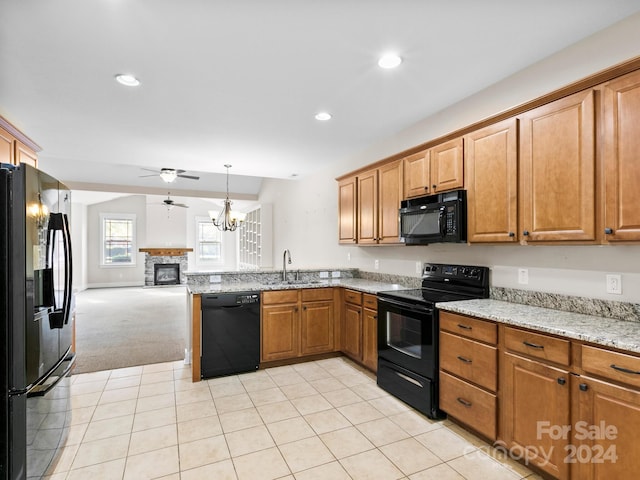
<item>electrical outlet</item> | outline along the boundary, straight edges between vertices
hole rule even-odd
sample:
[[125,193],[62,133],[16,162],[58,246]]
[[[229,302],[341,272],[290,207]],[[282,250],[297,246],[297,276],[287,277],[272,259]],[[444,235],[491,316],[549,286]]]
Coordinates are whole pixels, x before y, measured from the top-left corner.
[[221,283],[221,275],[210,275],[210,283]]
[[379,268],[379,261],[380,260],[376,259],[374,261],[374,269],[378,270]]
[[319,271],[319,277],[323,279],[325,279],[329,277],[329,272],[325,271],[321,271],[320,273]]
[[518,270],[518,283],[521,284],[525,285],[529,283],[528,271],[529,270],[525,268],[521,268],[519,269]]
[[351,253],[347,253],[347,261],[350,262],[351,260]]
[[422,274],[422,263],[418,261],[415,265],[415,271],[418,275]]
[[339,271],[332,271],[331,273],[331,277],[334,278],[340,278],[341,276],[341,272]]
[[621,275],[617,274],[606,274],[606,293],[621,295],[622,293],[622,284]]

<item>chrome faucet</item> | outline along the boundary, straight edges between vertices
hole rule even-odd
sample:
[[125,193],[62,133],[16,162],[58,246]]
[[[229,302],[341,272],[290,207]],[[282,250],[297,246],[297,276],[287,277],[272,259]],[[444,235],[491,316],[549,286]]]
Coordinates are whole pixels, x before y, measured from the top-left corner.
[[[287,280],[287,272],[286,267],[287,263],[290,264],[292,263],[290,252],[288,249],[285,249],[283,255],[283,268],[282,279],[285,283]],[[287,260],[287,256],[288,258],[288,263]]]

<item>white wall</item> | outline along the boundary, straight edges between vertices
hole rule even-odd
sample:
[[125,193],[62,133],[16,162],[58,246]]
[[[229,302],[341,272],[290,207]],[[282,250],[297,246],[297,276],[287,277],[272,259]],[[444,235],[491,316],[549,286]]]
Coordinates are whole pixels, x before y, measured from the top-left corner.
[[[379,259],[380,272],[416,276],[416,262],[442,262],[487,265],[492,267],[492,285],[634,302],[640,302],[640,246],[504,246],[452,245],[364,247],[337,245],[337,177],[351,171],[455,130],[571,83],[610,66],[640,55],[640,13],[574,45],[390,137],[383,139],[357,155],[347,158],[338,159],[316,174],[299,180],[264,180],[259,201],[273,203],[274,257],[276,267],[285,247],[290,249],[295,267],[354,267],[374,272],[374,260]],[[623,295],[605,294],[605,273],[622,273]],[[519,267],[529,268],[529,285],[517,284],[517,271]]]
[[86,221],[87,215],[87,206],[76,203],[72,203],[70,225],[73,263],[72,268],[72,282],[74,291],[81,291],[87,288],[87,225]]
[[132,195],[88,206],[86,219],[87,229],[87,287],[120,286],[139,286],[144,285],[144,253],[135,252],[136,266],[112,266],[104,267],[100,266],[101,258],[101,236],[100,213],[124,213],[136,215],[136,238],[137,248],[147,245],[146,218],[146,197],[142,195]]

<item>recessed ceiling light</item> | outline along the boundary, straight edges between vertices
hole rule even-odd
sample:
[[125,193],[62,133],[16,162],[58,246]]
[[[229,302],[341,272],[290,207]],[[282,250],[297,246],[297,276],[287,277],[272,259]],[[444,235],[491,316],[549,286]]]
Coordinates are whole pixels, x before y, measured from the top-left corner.
[[331,114],[330,114],[326,112],[320,112],[315,115],[315,119],[321,121],[326,121],[331,119],[332,118]]
[[134,76],[129,74],[116,74],[115,79],[121,84],[127,86],[131,86],[131,87],[140,85],[140,81]]
[[402,58],[394,53],[387,53],[378,59],[378,64],[381,68],[388,69],[396,68],[398,66],[402,63]]

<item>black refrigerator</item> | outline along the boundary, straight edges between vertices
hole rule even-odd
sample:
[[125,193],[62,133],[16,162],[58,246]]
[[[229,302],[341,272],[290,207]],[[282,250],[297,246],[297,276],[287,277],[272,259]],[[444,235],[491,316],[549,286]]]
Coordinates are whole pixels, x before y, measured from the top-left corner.
[[41,478],[55,464],[65,443],[70,425],[70,373],[75,359],[71,348],[73,331],[72,267],[69,222],[71,206],[69,190],[54,178],[27,165],[14,166],[0,163],[0,335],[2,362],[0,373],[2,404],[0,409],[2,434],[0,456],[0,479],[17,480]]

